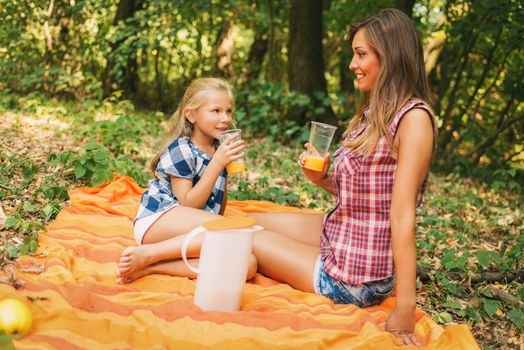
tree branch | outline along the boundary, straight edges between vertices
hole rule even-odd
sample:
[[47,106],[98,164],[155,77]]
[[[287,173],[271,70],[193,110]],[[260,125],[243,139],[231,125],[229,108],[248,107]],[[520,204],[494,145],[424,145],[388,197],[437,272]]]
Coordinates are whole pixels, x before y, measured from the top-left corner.
[[524,302],[521,301],[516,297],[504,291],[499,289],[492,285],[488,285],[484,288],[492,294],[492,298],[503,302],[507,304],[512,305],[519,308],[524,308]]
[[473,113],[471,113],[470,118],[474,118],[478,111],[481,103],[488,95],[499,79],[502,73],[505,69],[506,63],[512,52],[516,47],[516,45],[513,45],[505,54],[501,64],[490,85],[486,88],[484,92],[477,101],[475,108],[473,109]]
[[[519,270],[514,272],[504,272],[500,271],[492,272],[484,272],[473,275],[470,280],[471,284],[474,285],[479,284],[485,282],[489,283],[498,282],[505,282],[507,283],[515,280],[519,282],[524,282],[524,270]],[[444,274],[449,278],[453,280],[464,281],[469,278],[465,273],[448,271],[438,271]],[[430,271],[421,268],[417,268],[417,276],[420,278],[421,282],[427,283],[427,282],[431,281]]]
[[495,143],[499,135],[517,121],[524,120],[524,114],[508,120],[495,131],[494,134],[475,147],[471,154],[475,154],[477,163],[481,157],[489,147]]

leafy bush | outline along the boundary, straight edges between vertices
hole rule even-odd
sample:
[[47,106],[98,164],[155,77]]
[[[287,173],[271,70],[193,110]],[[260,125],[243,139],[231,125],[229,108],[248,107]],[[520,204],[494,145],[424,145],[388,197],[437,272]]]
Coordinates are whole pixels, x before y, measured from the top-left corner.
[[80,153],[68,151],[50,154],[48,159],[50,167],[54,167],[60,164],[63,166],[65,176],[74,175],[76,180],[84,181],[93,186],[97,186],[113,179],[115,173],[130,174],[137,178],[142,184],[148,176],[145,173],[145,169],[140,168],[135,162],[131,161],[124,156],[115,158],[107,147],[97,144],[87,144],[82,146],[84,152]]
[[[323,121],[333,105],[345,103],[342,95],[335,99],[322,93],[315,94],[317,101],[313,101],[307,96],[294,91],[287,91],[283,85],[278,83],[258,82],[253,82],[249,86],[236,89],[236,105],[235,120],[239,127],[249,132],[255,137],[264,137],[272,141],[285,142],[293,140],[302,143],[308,140],[310,126],[307,121],[314,120]],[[350,118],[347,112],[337,117],[343,123]]]

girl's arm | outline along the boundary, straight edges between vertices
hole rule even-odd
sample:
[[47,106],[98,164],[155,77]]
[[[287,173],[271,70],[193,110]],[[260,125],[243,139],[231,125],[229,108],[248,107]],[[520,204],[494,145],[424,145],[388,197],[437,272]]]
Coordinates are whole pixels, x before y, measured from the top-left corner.
[[[243,151],[245,147],[243,140],[230,143],[222,143],[216,151],[199,181],[193,187],[192,180],[171,176],[171,182],[172,192],[182,205],[194,208],[203,208],[210,196],[214,185],[217,179],[227,164],[235,160],[240,158],[244,155]],[[229,138],[232,139],[234,135]]]
[[173,194],[179,201],[181,205],[199,209],[204,207],[206,202],[207,202],[212,191],[215,183],[223,168],[222,169],[217,166],[214,167],[208,166],[200,180],[193,187],[192,180],[190,180],[171,176],[171,186]]
[[228,196],[227,185],[228,187],[228,181],[226,177],[226,184],[224,190],[224,196],[222,202],[221,208],[219,212],[219,215],[224,215],[225,210],[226,208]]
[[398,153],[397,166],[394,183],[390,215],[391,225],[393,254],[396,272],[396,305],[386,324],[386,330],[397,334],[406,344],[417,343],[412,333],[414,328],[415,320],[416,296],[416,253],[415,230],[416,202],[418,191],[428,171],[433,149],[433,129],[430,117],[426,111],[419,109],[413,109],[404,116],[397,131],[396,140],[398,137]]

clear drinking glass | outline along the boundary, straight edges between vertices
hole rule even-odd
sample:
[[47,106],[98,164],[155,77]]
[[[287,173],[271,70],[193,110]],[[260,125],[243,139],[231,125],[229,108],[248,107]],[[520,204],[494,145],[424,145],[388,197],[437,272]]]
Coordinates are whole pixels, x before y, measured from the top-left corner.
[[304,167],[311,170],[318,171],[322,171],[324,167],[324,158],[329,149],[333,137],[337,128],[337,127],[323,123],[312,121],[310,133],[309,142],[312,146],[307,151]]
[[[226,167],[227,173],[230,174],[240,173],[246,171],[245,163],[243,157],[230,163]],[[222,143],[231,135],[235,135],[231,142],[235,142],[236,141],[241,140],[241,129],[230,129],[221,134],[219,138],[219,142]]]

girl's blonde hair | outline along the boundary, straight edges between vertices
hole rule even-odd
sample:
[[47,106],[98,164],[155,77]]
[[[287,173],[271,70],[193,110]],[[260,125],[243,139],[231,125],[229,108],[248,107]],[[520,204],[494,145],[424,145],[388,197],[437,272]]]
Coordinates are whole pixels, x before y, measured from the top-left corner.
[[380,64],[379,72],[375,84],[369,92],[363,92],[356,115],[350,122],[347,132],[351,129],[357,128],[362,124],[364,108],[369,107],[368,125],[363,133],[355,139],[345,142],[345,146],[361,151],[365,155],[371,154],[375,149],[380,139],[385,136],[392,148],[393,142],[388,127],[396,114],[409,100],[418,99],[426,101],[428,97],[428,84],[425,69],[422,44],[415,27],[410,18],[400,10],[392,9],[385,9],[379,13],[351,26],[346,38],[352,43],[354,37],[357,32],[362,30],[368,42],[379,58]]
[[189,111],[195,110],[199,108],[205,103],[206,99],[214,94],[223,93],[227,94],[233,105],[234,101],[232,90],[227,81],[221,78],[200,78],[193,81],[186,90],[176,110],[171,117],[169,121],[169,125],[168,138],[159,152],[152,161],[150,167],[151,172],[155,177],[155,171],[161,155],[164,153],[166,148],[175,140],[184,136],[190,137],[194,126],[187,120],[186,115]]

